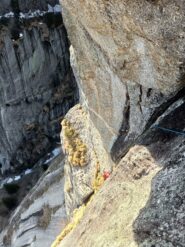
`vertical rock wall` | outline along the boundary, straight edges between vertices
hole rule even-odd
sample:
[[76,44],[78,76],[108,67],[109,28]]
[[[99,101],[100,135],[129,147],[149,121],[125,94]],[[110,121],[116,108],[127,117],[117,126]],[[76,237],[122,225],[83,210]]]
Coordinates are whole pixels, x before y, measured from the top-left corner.
[[[169,247],[184,246],[184,179],[184,94],[184,75],[185,21],[184,14],[185,6],[184,1],[165,0],[161,1],[138,0],[112,1],[97,0],[93,1],[85,0],[79,1],[75,0],[71,1],[62,0],[64,20],[71,43],[71,64],[79,86],[81,106],[73,108],[67,115],[62,134],[64,150],[66,154],[65,170],[66,174],[65,193],[67,212],[70,216],[73,209],[81,204],[85,205],[95,190],[93,179],[98,171],[101,177],[105,171],[113,174],[100,191],[87,206],[86,211],[78,226],[66,236],[61,234],[62,241],[57,245],[67,247],[74,243],[78,246],[96,246],[101,247],[108,246],[121,247],[125,246],[160,247]],[[86,155],[74,145],[77,137],[86,145]],[[155,124],[168,128],[167,132],[158,128]],[[119,166],[114,169],[114,165],[109,155]],[[81,157],[87,161],[85,165],[81,165]],[[142,145],[129,149],[137,143]],[[175,134],[169,129],[181,132]]]
[[139,136],[151,123],[156,112],[156,109],[165,107],[165,102],[183,86],[184,82],[184,15],[184,10],[185,6],[183,1],[121,1],[74,1],[70,2],[62,0],[63,10],[63,14],[71,43],[73,47],[73,65],[81,92],[81,101],[91,114],[91,118],[99,132],[102,138],[105,148],[109,153],[113,147],[113,156],[116,160],[121,154],[123,150],[118,150],[121,146],[119,141],[115,151],[113,146],[118,137],[121,137],[121,142],[128,143]]
[[53,161],[47,172],[40,179],[31,190],[12,214],[9,220],[9,223],[6,228],[3,229],[0,234],[0,247],[23,247],[27,246],[38,247],[44,246],[46,247],[50,247],[56,236],[65,225],[67,221],[65,208],[63,187],[64,185],[64,178],[63,157],[60,155]]
[[[178,2],[170,1],[124,1],[101,1],[75,1],[70,2],[63,0],[62,4],[65,23],[71,43],[71,63],[73,68],[80,92],[80,99],[83,109],[87,112],[92,128],[88,128],[88,135],[90,136],[94,129],[100,135],[94,134],[97,138],[93,140],[95,152],[102,171],[105,169],[111,170],[112,164],[110,157],[116,162],[124,155],[127,150],[156,120],[183,92],[178,94],[184,85],[184,44],[183,39],[185,34],[183,27],[185,23],[183,12],[185,7],[182,1]],[[72,180],[76,180],[75,176],[72,176]],[[75,114],[73,111],[73,117],[75,120]],[[92,189],[92,184],[88,184]]]
[[[1,144],[0,149],[0,160],[3,170],[9,168],[10,164],[15,167],[21,165],[23,166],[32,165],[43,155],[47,152],[56,141],[59,141],[60,121],[71,106],[73,106],[78,99],[78,95],[76,86],[69,62],[69,45],[64,25],[62,20],[61,13],[50,12],[34,18],[16,17],[2,19],[0,25],[1,40],[0,51],[0,131],[1,135],[0,140]],[[41,11],[49,9],[45,2],[43,7],[41,1],[37,2],[36,7],[33,1],[24,2],[19,1],[20,10],[24,11],[28,9],[33,11],[42,6]],[[54,4],[58,1],[50,1]]]

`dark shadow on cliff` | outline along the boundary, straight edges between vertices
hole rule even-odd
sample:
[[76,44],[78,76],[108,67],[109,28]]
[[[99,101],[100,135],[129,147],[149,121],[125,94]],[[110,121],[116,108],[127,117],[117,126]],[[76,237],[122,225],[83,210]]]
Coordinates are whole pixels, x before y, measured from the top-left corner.
[[[156,129],[149,129],[140,139],[139,143],[147,147],[147,148],[155,159],[162,167],[161,171],[157,174],[153,180],[152,185],[150,198],[145,207],[142,209],[133,226],[135,234],[135,238],[139,245],[143,247],[183,247],[185,242],[185,226],[184,222],[185,216],[185,152],[185,136]],[[173,110],[159,122],[159,126],[172,129],[183,131],[185,130],[185,103],[182,103]]]
[[[48,13],[43,16],[25,19],[19,17],[19,8],[17,0],[12,0],[15,17],[5,17],[0,20],[0,31],[1,35],[0,44],[2,85],[0,95],[1,101],[1,106],[4,107],[6,113],[10,112],[8,116],[13,127],[16,131],[15,139],[12,134],[11,140],[13,148],[9,153],[9,157],[10,166],[0,174],[0,180],[7,182],[9,178],[16,178],[20,189],[15,196],[17,200],[9,197],[3,187],[0,190],[0,232],[6,225],[10,214],[34,186],[51,163],[50,154],[60,143],[61,121],[69,109],[79,102],[79,95],[77,86],[70,64],[69,48],[70,44],[68,39],[66,30],[60,13]],[[17,92],[21,92],[19,96],[11,89],[15,87]],[[9,59],[13,65],[8,67]],[[6,140],[1,132],[1,138]],[[9,75],[13,75],[11,81]],[[9,126],[5,124],[7,131]],[[26,175],[26,171],[31,173]],[[30,3],[34,1],[26,1]],[[7,97],[3,97],[4,93]],[[16,70],[11,70],[12,67]],[[19,125],[22,128],[18,129]],[[3,146],[3,141],[0,145]]]
[[[176,93],[172,95],[169,95],[167,99],[160,105],[154,109],[153,113],[147,123],[144,132],[139,135],[140,136],[134,134],[127,136],[129,132],[129,110],[130,112],[129,107],[130,106],[126,107],[123,113],[123,123],[120,129],[119,135],[112,148],[111,152],[111,156],[114,162],[118,163],[121,159],[127,153],[128,149],[136,143],[140,143],[140,142],[146,134],[147,132],[155,122],[170,106],[171,105],[176,102],[180,99],[184,97],[185,93],[185,87],[183,87]],[[174,121],[174,117],[172,113],[172,115],[169,119],[169,121],[165,120],[161,122],[161,127],[172,128],[179,130],[177,129],[183,129],[183,121],[177,121],[179,122]],[[160,137],[164,139],[166,135],[166,139],[175,137],[175,135],[166,132],[161,135],[161,130],[156,137],[157,139],[159,135]],[[176,118],[180,118],[180,120],[183,116],[183,113],[179,112],[178,111]],[[181,81],[184,81],[184,76],[182,76]],[[159,97],[166,97],[161,94]],[[129,100],[129,98],[127,101],[129,106]],[[181,111],[181,109],[178,110]],[[155,134],[156,136],[156,131]]]

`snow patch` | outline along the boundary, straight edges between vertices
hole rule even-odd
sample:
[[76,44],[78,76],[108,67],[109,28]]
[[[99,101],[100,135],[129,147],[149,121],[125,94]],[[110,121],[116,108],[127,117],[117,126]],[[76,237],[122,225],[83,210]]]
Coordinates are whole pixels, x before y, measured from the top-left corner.
[[13,178],[9,178],[6,182],[8,184],[12,183],[13,182]]
[[[62,9],[60,5],[58,4],[53,7],[49,4],[48,5],[48,10],[46,11],[36,10],[32,12],[30,11],[25,13],[21,12],[19,14],[19,18],[22,19],[30,19],[35,17],[39,17],[44,15],[48,13],[61,13],[62,11]],[[1,16],[0,17],[0,21],[3,18],[12,18],[16,15],[12,12],[10,12],[5,14]]]
[[34,171],[32,169],[28,169],[23,173],[26,175],[30,174]]
[[61,148],[59,147],[57,148],[55,148],[52,152],[52,153],[54,157],[58,156],[61,152]]
[[55,5],[53,8],[54,12],[57,13],[61,12],[62,10],[61,5]]
[[14,179],[14,181],[17,181],[21,179],[21,178],[20,174],[19,176],[15,176]]
[[61,149],[62,148],[58,147],[53,150],[52,151],[49,155],[49,157],[44,163],[45,165],[49,163],[56,157],[61,153]]
[[14,13],[12,12],[8,12],[10,13],[7,13],[3,16],[6,18],[10,18],[14,17]]

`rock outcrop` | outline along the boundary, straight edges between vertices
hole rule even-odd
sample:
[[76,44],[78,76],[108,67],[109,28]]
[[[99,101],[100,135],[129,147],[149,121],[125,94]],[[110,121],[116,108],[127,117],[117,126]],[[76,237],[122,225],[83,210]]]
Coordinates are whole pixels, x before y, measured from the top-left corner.
[[77,77],[83,103],[90,113],[93,122],[101,135],[105,149],[109,152],[113,151],[113,155],[117,156],[122,155],[122,151],[114,150],[118,142],[118,147],[123,146],[117,141],[121,139],[123,143],[132,141],[141,134],[152,122],[154,117],[160,109],[164,108],[167,100],[179,90],[183,86],[184,80],[184,31],[183,27],[185,22],[184,17],[184,10],[185,6],[183,1],[117,1],[115,6],[115,1],[74,1],[70,2],[62,0],[63,14],[71,43],[73,47],[72,58],[72,64]]
[[[69,211],[66,211],[71,214],[70,208],[76,203],[76,207],[80,207],[76,202],[79,197],[79,191],[84,196],[82,204],[87,205],[80,224],[60,240],[57,246],[66,247],[71,246],[71,242],[75,242],[77,246],[95,246],[99,247],[110,246],[118,247],[127,246],[132,247],[139,246],[143,247],[154,246],[167,247],[184,246],[184,205],[184,168],[185,156],[184,135],[162,130],[155,127],[148,130],[136,141],[136,145],[130,149],[113,170],[111,176],[107,179],[98,193],[95,191],[92,180],[96,179],[90,162],[85,168],[74,167],[66,161],[65,188],[70,188],[70,190],[65,189],[66,206]],[[157,120],[155,124],[171,129],[183,129],[184,124],[185,96],[182,96],[165,111]],[[92,191],[88,198],[85,197],[85,187],[91,187]],[[73,119],[75,114],[74,109],[79,114],[75,107],[67,114],[66,118],[69,119],[70,113],[73,113]],[[86,180],[84,184],[82,178],[83,176],[92,178],[91,183]],[[94,151],[88,145],[88,152]],[[99,174],[103,175],[103,171],[99,168]],[[70,178],[70,186],[67,185]],[[90,197],[91,202],[87,203]],[[95,192],[95,196],[91,197]],[[175,124],[173,119],[176,119]]]
[[[0,48],[0,129],[1,136],[0,139],[1,144],[0,149],[0,161],[3,172],[11,166],[23,169],[28,165],[32,165],[50,149],[54,142],[59,141],[60,121],[67,111],[71,107],[78,101],[78,95],[75,81],[70,66],[69,60],[68,41],[65,29],[60,12],[39,12],[35,18],[25,15],[19,13],[22,11],[30,10],[29,14],[40,7],[40,11],[48,11],[48,6],[45,1],[16,1],[19,7],[18,12],[14,12],[14,17],[3,17],[0,22],[1,33]],[[56,5],[59,1],[47,1],[48,4]]]
[[113,176],[105,182],[103,187],[87,207],[84,216],[79,224],[59,245],[60,247],[67,246],[71,246],[72,241],[76,242],[76,246],[91,246],[102,247],[106,246],[123,247],[127,246],[132,247],[138,246],[134,239],[134,235],[132,227],[132,223],[139,213],[140,208],[144,207],[150,193],[151,183],[151,179],[159,169],[147,148],[140,146],[134,146],[122,160],[121,162],[114,172]]
[[101,141],[100,135],[93,125],[88,112],[79,105],[77,105],[69,111],[65,117],[65,119],[62,123],[63,129],[62,133],[61,138],[63,145],[63,150],[66,155],[65,168],[65,197],[66,209],[69,216],[72,212],[86,201],[88,201],[89,197],[94,193],[94,182],[98,174],[102,174],[104,170],[111,172],[113,164],[106,152]]
[[[67,247],[72,245],[84,247],[88,246],[105,247],[103,246],[128,247],[140,246],[145,247],[169,247],[184,246],[184,235],[185,229],[183,221],[184,217],[184,160],[184,103],[185,97],[184,82],[184,62],[185,34],[184,29],[185,21],[184,14],[185,6],[184,1],[116,1],[70,1],[62,0],[64,20],[71,44],[71,62],[80,92],[80,99],[81,105],[70,110],[63,122],[63,130],[62,134],[63,148],[66,154],[65,169],[65,199],[68,216],[72,217],[72,211],[82,205],[87,208],[79,224],[74,229],[71,225],[64,230],[53,246]],[[96,180],[102,177],[107,180],[98,193],[95,187]],[[86,148],[85,153],[77,145],[78,141],[80,146],[85,144]],[[85,160],[84,165],[81,159]]]
[[49,247],[54,240],[56,235],[60,233],[60,229],[64,227],[67,221],[65,208],[63,186],[64,188],[64,176],[63,155],[59,155],[53,162],[47,172],[40,179],[32,189],[27,195],[22,202],[17,208],[10,219],[8,227],[1,232],[0,237],[0,246],[3,247],[7,246],[16,247],[30,246],[39,247],[44,246]]
[[[9,226],[2,234],[3,244],[8,247],[25,246],[49,246],[59,230],[58,228],[50,232],[52,226],[60,219],[54,217],[57,209],[61,210],[61,232],[51,247],[68,247],[72,246],[89,247],[183,247],[185,242],[185,228],[184,224],[185,194],[184,170],[185,158],[185,129],[184,125],[185,103],[185,76],[184,55],[185,19],[184,15],[185,5],[183,0],[165,0],[161,1],[137,0],[119,1],[91,0],[62,0],[63,16],[71,44],[71,62],[80,93],[80,103],[71,109],[62,121],[62,130],[61,137],[65,159],[42,179],[47,192],[43,195],[42,183],[38,183],[31,193],[17,209],[11,218]],[[67,217],[71,222],[64,229]],[[59,202],[52,199],[54,191]],[[43,236],[44,231],[49,238],[46,242]],[[47,225],[46,230],[39,229]],[[65,162],[64,173],[62,169]],[[65,185],[63,180],[65,175]]]
[[[58,146],[61,127],[60,123],[66,113],[78,100],[78,91],[69,60],[69,44],[61,13],[61,9],[57,0],[39,1],[1,1],[0,6],[0,120],[0,224],[0,246],[36,246],[49,246],[66,222],[66,216],[64,204],[63,183],[63,161],[60,152],[54,147]],[[52,158],[58,156],[47,172],[37,184],[38,180],[52,162]],[[18,206],[22,200],[22,204]]]

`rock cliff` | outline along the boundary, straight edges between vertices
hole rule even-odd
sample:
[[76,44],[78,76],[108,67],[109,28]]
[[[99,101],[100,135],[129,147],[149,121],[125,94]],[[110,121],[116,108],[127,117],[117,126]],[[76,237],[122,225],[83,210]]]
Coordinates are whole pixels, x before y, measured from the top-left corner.
[[180,1],[176,2],[172,1],[117,1],[116,7],[114,1],[71,1],[73,2],[62,1],[63,9],[63,14],[71,43],[73,47],[72,57],[72,64],[75,68],[81,93],[82,102],[89,111],[92,119],[102,138],[106,150],[110,153],[116,145],[116,140],[122,138],[124,143],[133,140],[143,132],[152,122],[158,108],[165,107],[166,101],[182,87],[184,82],[184,56],[183,52],[184,48],[184,32],[183,28],[184,24],[184,2]]
[[48,170],[40,179],[33,188],[28,194],[17,208],[10,219],[8,227],[1,232],[0,237],[0,247],[9,246],[14,247],[33,246],[38,247],[45,246],[49,247],[54,240],[56,236],[65,225],[67,221],[64,200],[64,193],[62,189],[64,186],[64,178],[63,157],[64,156],[60,155],[53,161]]
[[[78,86],[80,95],[80,103],[72,108],[66,115],[62,122],[62,130],[61,137],[63,150],[65,157],[61,164],[58,160],[52,170],[41,179],[11,217],[9,227],[3,231],[0,238],[7,247],[20,246],[49,246],[60,228],[61,232],[51,246],[60,247],[184,247],[185,239],[184,213],[185,205],[185,184],[184,180],[185,148],[185,129],[184,125],[185,103],[185,68],[184,64],[185,32],[185,20],[184,16],[185,4],[183,0],[158,0],[154,1],[146,0],[108,0],[74,0],[70,1],[62,0],[62,11],[70,42],[71,63]],[[59,221],[62,223],[55,228],[50,228]],[[47,192],[43,194],[42,183]],[[70,222],[65,227],[67,217]],[[52,193],[56,195],[57,200],[54,200]],[[44,238],[44,231],[47,242]]]
[[[61,121],[66,113],[78,100],[78,91],[69,60],[69,43],[61,14],[61,8],[58,1],[13,1],[1,1],[0,6],[0,120],[0,231],[0,246],[49,246],[66,222],[64,203],[63,186],[63,157],[60,149],[55,147],[59,145],[60,139]],[[43,176],[42,175],[50,164],[51,166]],[[22,204],[18,206],[24,197]],[[44,236],[48,231],[48,237]]]
[[0,51],[0,129],[1,136],[0,139],[1,144],[0,149],[0,162],[3,171],[12,167],[23,169],[27,166],[34,165],[36,161],[43,156],[56,141],[59,141],[60,123],[60,119],[64,116],[68,109],[76,103],[78,99],[78,95],[74,78],[70,68],[69,59],[68,42],[64,25],[62,19],[60,10],[54,7],[59,2],[57,1],[40,1],[12,1],[8,7],[14,7],[12,15],[5,14],[1,16],[0,25],[1,40]]
[[[63,149],[66,155],[65,168],[65,197],[67,213],[71,218],[71,224],[61,233],[52,246],[71,246],[74,242],[76,246],[90,246],[103,247],[107,246],[122,247],[133,246],[151,247],[184,246],[185,241],[184,237],[185,229],[183,221],[184,217],[184,160],[184,103],[185,97],[184,82],[184,62],[185,34],[184,29],[185,21],[184,14],[185,6],[184,1],[103,1],[68,1],[62,0],[64,20],[71,43],[71,62],[80,92],[80,105],[69,111],[62,123],[63,127],[62,135]],[[75,220],[76,212],[72,218],[72,211],[76,208],[83,209],[82,218]],[[102,188],[97,193],[97,187],[103,184]]]

